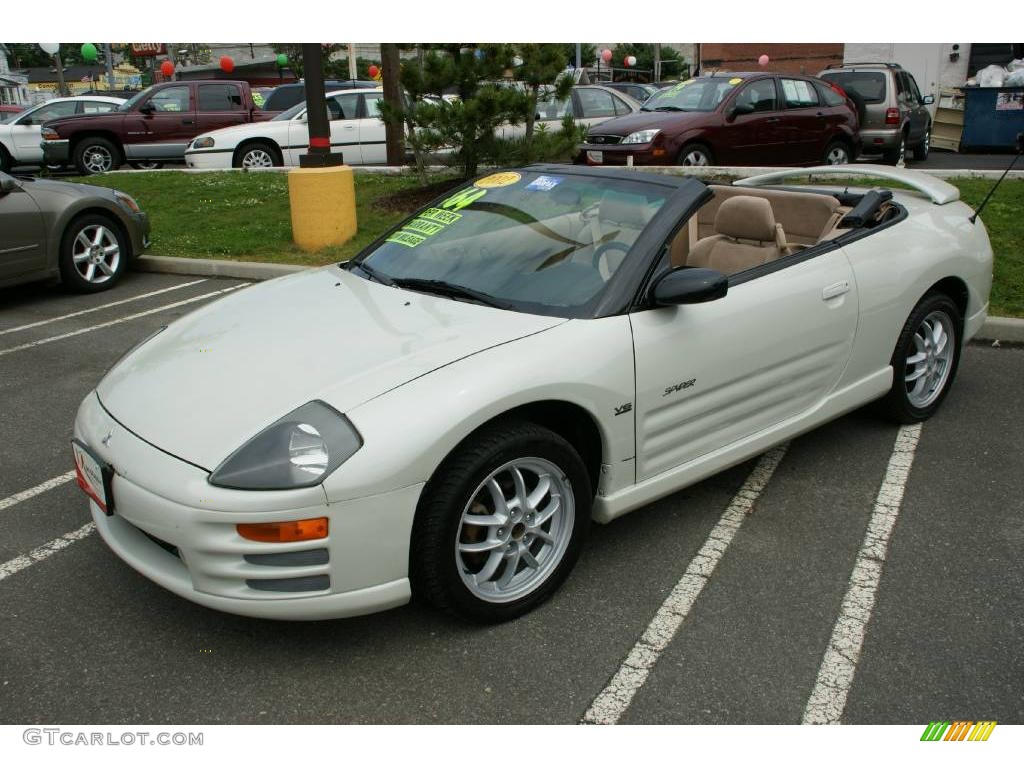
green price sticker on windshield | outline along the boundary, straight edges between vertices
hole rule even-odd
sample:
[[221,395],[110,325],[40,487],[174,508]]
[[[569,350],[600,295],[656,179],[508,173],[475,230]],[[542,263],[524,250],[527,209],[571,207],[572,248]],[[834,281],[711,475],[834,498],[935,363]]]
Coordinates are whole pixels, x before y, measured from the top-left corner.
[[386,239],[386,242],[400,244],[409,247],[416,247],[427,238],[424,236],[410,232],[403,228]]

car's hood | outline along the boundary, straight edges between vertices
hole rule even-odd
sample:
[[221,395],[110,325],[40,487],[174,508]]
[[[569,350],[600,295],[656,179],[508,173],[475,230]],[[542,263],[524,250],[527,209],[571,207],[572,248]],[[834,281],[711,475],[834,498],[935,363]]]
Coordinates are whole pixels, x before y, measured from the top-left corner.
[[[213,137],[216,142],[225,143],[235,142],[254,135],[272,137],[276,136],[279,131],[286,135],[290,121],[280,121],[274,122],[269,119],[263,122],[253,123],[245,123],[209,131],[199,135],[195,138],[208,136]],[[214,148],[219,145],[215,143]]]
[[97,388],[100,400],[113,417],[138,436],[171,454],[210,470],[256,433],[299,406],[318,398],[343,413],[385,392],[466,356],[558,325],[566,320],[509,311],[392,288],[365,280],[335,266],[305,272],[239,290],[175,322],[127,356],[110,371]]
[[115,190],[88,184],[81,184],[35,177],[24,176],[18,175],[18,179],[27,193],[31,194],[35,191],[49,193],[53,193],[70,196],[106,197],[113,200]]
[[708,113],[689,112],[648,112],[638,111],[625,116],[613,118],[591,128],[590,133],[625,137],[631,133],[642,130],[658,128],[663,129],[671,128],[675,132],[689,123],[701,121],[706,118]]

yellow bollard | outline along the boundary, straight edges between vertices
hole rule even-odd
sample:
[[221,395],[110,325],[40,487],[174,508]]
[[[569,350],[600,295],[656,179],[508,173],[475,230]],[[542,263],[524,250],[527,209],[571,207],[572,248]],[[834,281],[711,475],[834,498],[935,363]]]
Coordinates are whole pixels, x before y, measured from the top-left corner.
[[353,171],[348,165],[322,168],[302,168],[291,170],[288,174],[288,180],[293,240],[298,247],[305,251],[316,251],[328,246],[344,244],[357,233],[357,222]]

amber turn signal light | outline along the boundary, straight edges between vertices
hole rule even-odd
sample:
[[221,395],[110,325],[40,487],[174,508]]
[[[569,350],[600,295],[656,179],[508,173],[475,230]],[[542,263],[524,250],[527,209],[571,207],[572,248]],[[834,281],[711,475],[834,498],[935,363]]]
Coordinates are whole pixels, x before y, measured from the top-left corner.
[[295,521],[253,524],[238,524],[236,528],[240,536],[249,540],[272,543],[279,543],[314,540],[326,538],[328,534],[328,517],[315,518]]

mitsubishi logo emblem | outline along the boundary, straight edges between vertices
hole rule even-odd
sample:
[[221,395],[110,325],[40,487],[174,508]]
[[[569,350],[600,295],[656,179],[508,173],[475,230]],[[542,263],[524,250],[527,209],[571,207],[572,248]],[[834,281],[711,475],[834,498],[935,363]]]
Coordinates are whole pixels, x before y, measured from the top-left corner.
[[106,435],[106,436],[101,439],[101,443],[105,446],[108,446],[112,436],[112,429]]

